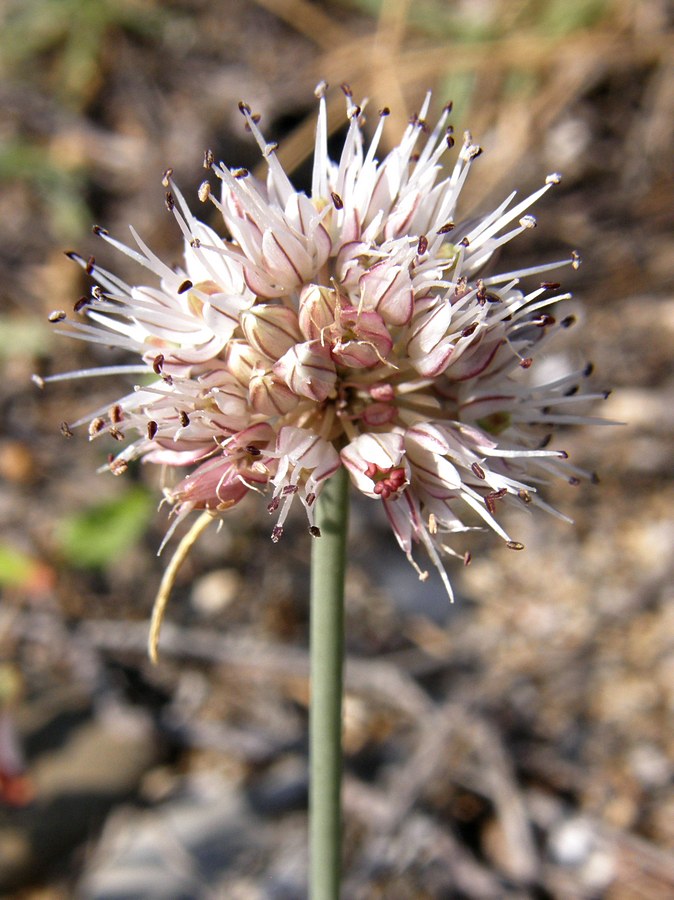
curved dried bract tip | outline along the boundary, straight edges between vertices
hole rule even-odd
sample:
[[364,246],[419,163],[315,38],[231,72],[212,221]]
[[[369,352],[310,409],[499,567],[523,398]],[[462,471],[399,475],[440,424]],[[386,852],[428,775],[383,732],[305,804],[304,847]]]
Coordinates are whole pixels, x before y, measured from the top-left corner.
[[170,594],[179,570],[193,546],[203,532],[214,519],[214,515],[210,511],[202,513],[182,539],[164,572],[153,606],[148,641],[148,655],[153,664],[158,664],[158,646],[161,628]]

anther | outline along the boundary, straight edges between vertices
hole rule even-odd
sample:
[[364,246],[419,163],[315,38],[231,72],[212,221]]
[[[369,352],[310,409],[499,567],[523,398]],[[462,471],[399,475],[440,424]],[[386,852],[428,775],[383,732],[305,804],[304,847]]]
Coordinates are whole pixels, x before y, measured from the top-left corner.
[[97,434],[101,432],[105,427],[105,421],[100,417],[96,417],[90,422],[88,429],[88,435],[92,438]]
[[254,457],[261,456],[261,450],[253,445],[249,445],[245,447],[245,452]]
[[110,408],[109,413],[109,417],[112,424],[119,424],[123,419],[123,412],[122,408],[119,404],[115,404]]
[[314,525],[310,526],[309,527],[309,532],[312,536],[317,538],[321,536],[321,532],[319,527]]
[[150,420],[147,424],[146,433],[148,440],[153,440],[157,433],[158,429],[158,425],[156,421]]
[[204,203],[209,199],[211,192],[211,187],[209,181],[204,181],[200,186],[198,190],[198,197],[200,202]]
[[455,226],[455,222],[447,222],[439,228],[435,233],[439,235],[443,235],[448,233],[453,230]]
[[175,200],[171,191],[167,191],[165,195],[165,204],[168,211],[172,211],[175,207]]
[[464,553],[463,560],[463,565],[467,567],[471,563],[472,559],[472,555],[469,550]]
[[564,392],[564,396],[567,397],[573,396],[578,393],[579,389],[579,385],[573,385],[568,389]]
[[478,322],[474,322],[462,329],[461,333],[461,337],[468,337],[474,333],[478,326]]
[[418,240],[417,249],[417,254],[420,256],[424,255],[427,251],[428,247],[428,238],[424,235],[420,235]]
[[526,504],[531,504],[532,500],[530,493],[524,489],[520,489],[518,492],[518,496],[520,500]]
[[537,227],[537,221],[535,217],[531,215],[525,215],[519,220],[519,224],[526,229],[531,229]]
[[342,198],[335,192],[331,192],[331,198],[335,209],[339,210],[343,209],[344,204]]
[[109,468],[112,474],[116,476],[121,476],[127,471],[128,467],[128,462],[123,459],[111,459],[109,462]]
[[527,357],[522,359],[521,359],[519,364],[521,368],[525,369],[529,369],[533,363],[533,359],[531,357]]
[[93,233],[98,236],[105,236],[109,235],[109,231],[102,227],[98,225],[93,225],[92,228]]
[[215,158],[213,152],[208,148],[204,153],[203,168],[209,169],[213,166]]
[[187,427],[190,423],[189,415],[185,411],[181,410],[179,413],[179,420],[182,427]]
[[90,275],[93,273],[95,266],[95,259],[92,255],[87,260],[85,269],[86,273]]
[[519,551],[525,549],[523,543],[516,541],[507,541],[505,546],[509,549]]
[[162,371],[165,360],[164,354],[158,354],[153,361],[152,368],[156,375],[161,375]]
[[66,313],[62,310],[53,310],[49,315],[47,320],[51,323],[56,323],[62,321],[66,318]]
[[596,472],[592,472],[590,475],[590,481],[593,485],[597,485],[600,483],[600,479],[598,474]]
[[488,510],[493,516],[495,512],[495,501],[500,499],[506,495],[507,491],[504,487],[498,491],[494,491],[485,496],[484,500]]
[[573,270],[577,270],[581,264],[582,260],[578,252],[574,250],[571,254],[571,258],[572,262],[571,262]]
[[452,112],[453,108],[453,101],[450,100],[445,104],[443,108],[443,112],[446,114],[450,114]]
[[477,478],[484,480],[486,477],[484,470],[477,462],[471,464],[471,469]]
[[190,241],[190,245],[193,249],[197,249],[201,247],[201,242],[199,238],[195,237],[193,237]]
[[327,81],[323,80],[317,84],[314,93],[316,98],[320,100],[324,97],[328,88]]
[[584,368],[583,371],[583,377],[587,377],[591,376],[594,370],[594,365],[592,362],[588,362]]
[[59,427],[62,435],[68,438],[73,437],[73,432],[67,422],[61,422]]
[[389,116],[391,112],[389,107],[385,107],[379,111],[379,116],[384,117]]
[[163,187],[168,188],[170,184],[170,180],[173,174],[173,168],[168,168],[164,171],[161,182]]
[[178,294],[182,294],[184,293],[193,287],[193,283],[191,280],[187,279],[181,283],[178,288],[177,291]]
[[77,313],[81,312],[84,307],[90,302],[90,297],[84,296],[80,298],[76,302],[73,307],[73,312]]
[[284,486],[282,490],[282,495],[285,496],[293,495],[297,493],[298,489],[297,485],[289,484]]
[[280,145],[276,142],[270,142],[265,145],[263,152],[263,157],[267,158],[277,150]]
[[102,288],[98,285],[94,285],[91,289],[91,295],[94,300],[101,300],[104,296]]
[[445,137],[445,141],[448,148],[448,149],[452,149],[453,148],[455,144],[455,140],[452,134],[448,133]]
[[311,492],[306,495],[305,500],[306,504],[308,507],[312,506],[316,499],[316,497],[315,493]]
[[555,185],[561,183],[562,177],[560,173],[555,172],[547,176],[545,180],[545,184],[553,184]]
[[573,486],[577,486],[581,483],[579,478],[575,476],[571,476],[568,480],[569,485]]
[[249,176],[249,170],[243,167],[239,167],[232,170],[231,171],[232,176],[237,179],[242,179]]
[[560,326],[566,329],[574,325],[577,321],[575,315],[568,315],[560,321]]
[[547,281],[540,283],[540,287],[544,289],[557,289],[561,287],[561,283],[557,282]]
[[273,514],[278,508],[280,504],[280,501],[278,497],[274,497],[267,506],[267,509],[270,514]]
[[461,246],[468,247],[470,243],[468,237],[463,237],[459,243]]
[[278,543],[283,533],[283,527],[277,524],[273,529],[271,535],[271,539],[274,543]]
[[125,435],[118,429],[113,427],[109,429],[108,434],[114,439],[120,442],[125,439]]
[[344,82],[340,86],[342,91],[347,98],[351,98],[353,95],[352,90],[349,84]]
[[239,101],[238,106],[241,113],[245,116],[251,116],[251,109],[249,105],[243,101]]

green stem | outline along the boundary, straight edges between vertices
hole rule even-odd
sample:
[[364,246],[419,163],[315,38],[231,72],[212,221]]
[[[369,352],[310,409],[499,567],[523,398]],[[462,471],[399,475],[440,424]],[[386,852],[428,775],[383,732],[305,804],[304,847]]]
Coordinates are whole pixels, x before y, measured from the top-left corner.
[[310,900],[336,900],[339,896],[341,857],[341,785],[342,763],[341,741],[343,674],[345,549],[348,517],[348,475],[342,466],[327,482],[319,498],[316,520],[322,534],[312,542],[311,574],[310,647],[311,671],[309,829],[310,869]]

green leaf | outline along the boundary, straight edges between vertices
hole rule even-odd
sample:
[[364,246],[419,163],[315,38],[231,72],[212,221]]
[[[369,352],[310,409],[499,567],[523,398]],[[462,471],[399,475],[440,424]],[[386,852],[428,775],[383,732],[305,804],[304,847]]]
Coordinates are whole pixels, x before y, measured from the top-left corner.
[[58,526],[58,543],[66,562],[75,568],[103,568],[115,562],[119,563],[127,551],[143,537],[154,511],[155,504],[151,495],[143,488],[135,487],[126,491],[121,497],[92,506],[82,512],[61,521]]
[[31,581],[38,565],[35,560],[26,554],[7,544],[0,544],[0,586],[7,588],[23,587]]

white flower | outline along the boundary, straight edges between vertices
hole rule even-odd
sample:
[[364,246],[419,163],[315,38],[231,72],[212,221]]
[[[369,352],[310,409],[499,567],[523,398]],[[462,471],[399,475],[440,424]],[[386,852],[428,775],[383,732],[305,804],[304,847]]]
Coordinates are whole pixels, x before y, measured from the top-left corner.
[[[132,229],[135,248],[127,247],[98,227],[95,233],[143,266],[153,278],[150,286],[130,286],[92,261],[70,254],[96,281],[89,300],[76,304],[77,317],[58,328],[71,336],[127,349],[138,356],[137,364],[99,369],[97,374],[148,373],[155,380],[121,398],[109,413],[93,411],[89,435],[137,436],[111,461],[110,470],[120,474],[134,458],[169,466],[192,466],[193,470],[166,493],[181,518],[194,509],[226,510],[251,491],[272,493],[268,508],[278,518],[271,536],[278,541],[293,498],[299,494],[315,536],[313,507],[327,477],[344,464],[356,489],[383,506],[400,545],[411,561],[414,543],[422,543],[452,594],[439,554],[457,554],[447,538],[484,522],[513,549],[522,548],[498,522],[503,503],[546,506],[537,490],[550,474],[574,481],[586,474],[570,466],[563,451],[547,447],[554,425],[586,421],[568,409],[595,396],[578,390],[588,369],[543,385],[529,381],[531,363],[552,337],[572,323],[568,316],[557,321],[550,310],[569,297],[556,282],[537,281],[545,272],[579,262],[577,255],[516,271],[490,271],[488,265],[494,251],[536,224],[528,209],[561,179],[551,174],[540,189],[517,203],[514,192],[489,214],[468,219],[459,204],[461,189],[481,151],[467,133],[450,174],[444,174],[440,162],[454,144],[447,106],[430,133],[426,123],[430,96],[395,148],[380,161],[377,153],[388,110],[383,110],[369,146],[363,136],[364,114],[345,88],[349,128],[339,160],[328,158],[325,86],[321,84],[311,195],[295,190],[246,103],[239,106],[268,164],[267,184],[258,183],[245,169],[230,169],[205,157],[222,188],[219,199],[208,182],[198,193],[221,211],[224,237],[195,218],[167,172],[167,204],[185,238],[185,266],[176,272],[160,261]],[[97,370],[52,378],[89,376]]]

